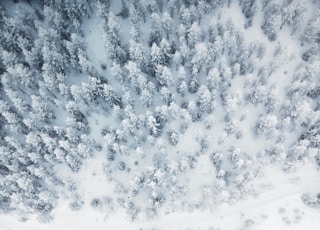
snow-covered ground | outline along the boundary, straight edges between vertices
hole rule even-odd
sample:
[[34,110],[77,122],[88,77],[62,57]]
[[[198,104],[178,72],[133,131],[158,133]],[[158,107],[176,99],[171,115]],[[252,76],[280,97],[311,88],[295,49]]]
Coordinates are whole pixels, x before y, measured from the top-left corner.
[[[286,174],[276,168],[270,167],[264,174],[264,179],[254,184],[261,192],[256,197],[252,197],[234,204],[226,204],[218,207],[211,211],[203,211],[197,210],[189,212],[161,213],[156,219],[149,221],[141,221],[131,222],[124,213],[120,210],[113,213],[107,218],[104,213],[94,210],[89,207],[85,207],[77,212],[71,211],[66,203],[61,202],[54,212],[55,219],[48,223],[40,223],[35,219],[31,219],[25,222],[19,222],[16,216],[0,216],[0,230],[14,230],[18,229],[31,230],[50,230],[59,229],[63,230],[72,229],[84,230],[91,229],[101,230],[106,229],[175,229],[183,230],[192,229],[211,229],[230,230],[251,229],[264,230],[273,229],[316,230],[320,223],[320,213],[319,209],[310,208],[301,201],[301,195],[304,193],[318,193],[320,189],[320,172],[307,165],[294,172]],[[96,187],[99,191],[99,186],[93,181],[86,181],[85,183],[88,188]]]

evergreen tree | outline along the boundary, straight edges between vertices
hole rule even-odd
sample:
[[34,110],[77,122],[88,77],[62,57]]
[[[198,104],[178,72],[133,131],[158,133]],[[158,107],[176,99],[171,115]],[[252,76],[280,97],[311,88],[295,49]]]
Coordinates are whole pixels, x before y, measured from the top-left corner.
[[197,94],[198,96],[197,103],[199,106],[201,112],[208,112],[208,113],[212,112],[213,108],[215,107],[215,103],[214,98],[209,90],[205,85],[201,85]]

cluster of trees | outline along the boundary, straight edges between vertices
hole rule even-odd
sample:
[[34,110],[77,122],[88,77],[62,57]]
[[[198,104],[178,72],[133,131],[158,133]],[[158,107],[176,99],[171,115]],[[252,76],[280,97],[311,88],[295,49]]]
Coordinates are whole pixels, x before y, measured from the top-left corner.
[[[274,41],[277,37],[277,33],[286,25],[291,26],[292,33],[294,33],[301,28],[301,24],[305,22],[306,12],[306,6],[305,1],[292,0],[294,1],[264,1],[262,6],[264,11],[264,22],[261,28],[269,40]],[[298,31],[301,32],[303,31]]]
[[69,166],[72,171],[77,172],[82,164],[81,159],[86,158],[94,142],[88,135],[89,131],[88,122],[85,115],[75,105],[64,107],[72,97],[70,87],[68,83],[68,75],[72,70],[79,73],[94,74],[93,68],[89,68],[83,37],[80,30],[81,20],[91,12],[89,4],[83,1],[68,2],[48,1],[36,1],[31,3],[23,2],[17,4],[9,3],[15,6],[15,12],[7,12],[5,7],[0,5],[1,16],[0,23],[1,29],[0,42],[1,72],[0,95],[1,113],[0,118],[1,128],[0,149],[1,183],[0,206],[1,211],[7,212],[15,209],[38,214],[42,220],[47,220],[59,197],[54,187],[66,185],[62,178],[58,178],[55,173],[55,166],[62,162]]
[[[202,122],[208,130],[215,128],[216,110],[222,110],[222,116],[226,122],[222,132],[240,139],[243,135],[234,116],[238,113],[240,106],[249,104],[266,109],[267,113],[256,122],[253,132],[262,139],[273,139],[280,131],[289,130],[297,126],[302,127],[305,132],[291,148],[286,160],[293,162],[311,155],[319,165],[320,155],[315,151],[319,146],[319,103],[314,102],[319,99],[320,91],[317,76],[319,69],[317,62],[319,46],[319,13],[307,19],[307,8],[302,1],[266,1],[246,0],[232,1],[188,0],[148,1],[142,0],[122,1],[120,12],[114,12],[113,1],[98,0],[94,3],[82,0],[62,1],[39,0],[14,3],[15,11],[6,9],[5,4],[0,7],[0,210],[6,212],[16,209],[39,214],[44,219],[48,217],[58,201],[58,186],[64,187],[71,198],[70,207],[74,210],[80,209],[84,202],[71,178],[59,178],[55,172],[57,165],[66,166],[74,174],[80,171],[84,161],[98,151],[105,155],[104,172],[110,183],[127,172],[130,181],[116,180],[119,184],[115,190],[119,195],[119,200],[103,197],[91,201],[91,206],[109,213],[115,204],[124,207],[134,220],[141,212],[153,217],[159,208],[176,197],[187,197],[187,187],[181,183],[182,177],[196,167],[199,155],[208,155],[216,172],[216,184],[205,191],[212,197],[216,195],[222,201],[232,196],[240,197],[251,189],[248,184],[253,177],[248,166],[249,156],[236,148],[231,148],[227,153],[211,152],[210,139],[204,133],[194,136],[199,147],[198,153],[178,154],[171,157],[181,144],[181,139],[192,123]],[[303,32],[299,39],[307,45],[301,59],[303,63],[292,83],[286,90],[286,102],[277,102],[278,95],[273,86],[268,85],[268,79],[288,59],[286,51],[280,44],[275,51],[273,63],[263,65],[267,46],[259,42],[248,43],[230,19],[225,20],[218,16],[223,8],[237,3],[245,18],[245,28],[252,26],[259,7],[263,10],[264,17],[261,29],[271,42],[276,40],[278,32],[285,26],[291,27],[293,33]],[[102,66],[91,61],[87,53],[86,35],[83,31],[82,22],[96,13],[102,26],[103,45],[108,58]],[[104,120],[111,119],[113,123],[98,121],[107,126],[101,127],[99,139],[92,129],[92,114],[104,115]],[[243,94],[231,92],[233,80],[246,76],[245,90]],[[147,203],[143,206],[139,205],[135,196],[147,196]],[[122,31],[123,22],[130,25],[130,31]],[[144,163],[151,167],[143,168]]]

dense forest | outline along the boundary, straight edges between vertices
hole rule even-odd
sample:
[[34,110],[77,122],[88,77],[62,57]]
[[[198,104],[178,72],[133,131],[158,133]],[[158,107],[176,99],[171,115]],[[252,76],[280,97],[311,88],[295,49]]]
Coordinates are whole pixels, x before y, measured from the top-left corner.
[[[20,213],[22,220],[36,214],[41,222],[54,218],[52,211],[62,202],[67,202],[72,210],[78,210],[87,205],[108,215],[117,209],[124,209],[130,219],[153,218],[164,208],[168,213],[177,210],[210,210],[223,203],[234,203],[258,192],[251,182],[262,178],[262,171],[273,163],[288,172],[309,162],[318,169],[320,165],[320,1],[304,0],[115,0],[16,0],[0,1],[0,214]],[[93,178],[103,174],[102,180],[92,186],[83,182],[84,174]],[[305,194],[304,202],[320,208],[320,202]],[[92,191],[90,196],[82,191]]]

